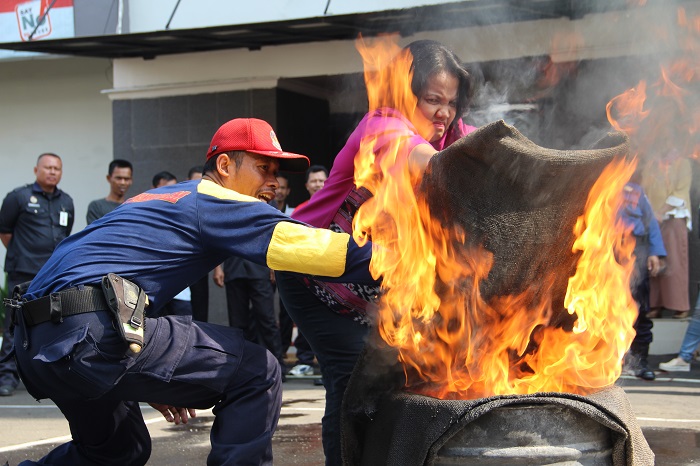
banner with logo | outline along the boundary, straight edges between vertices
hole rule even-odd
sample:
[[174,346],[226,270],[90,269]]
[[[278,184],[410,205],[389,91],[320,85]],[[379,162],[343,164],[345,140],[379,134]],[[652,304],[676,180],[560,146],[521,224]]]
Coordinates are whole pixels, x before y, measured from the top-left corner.
[[[0,43],[9,42],[25,42],[29,41],[58,39],[74,37],[74,21],[73,0],[0,0]],[[17,52],[0,49],[0,59],[37,55],[29,52]]]

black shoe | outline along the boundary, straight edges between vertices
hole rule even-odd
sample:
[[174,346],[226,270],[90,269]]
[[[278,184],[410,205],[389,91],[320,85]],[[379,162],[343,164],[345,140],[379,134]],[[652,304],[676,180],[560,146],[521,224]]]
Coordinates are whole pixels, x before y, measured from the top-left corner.
[[324,385],[323,380],[322,378],[315,378],[313,381],[313,385],[316,386],[322,386]]
[[653,371],[647,367],[642,367],[635,372],[635,376],[644,380],[648,380],[651,381],[655,380],[655,375],[654,371]]
[[12,396],[16,388],[10,385],[3,385],[1,386],[0,387],[0,396]]

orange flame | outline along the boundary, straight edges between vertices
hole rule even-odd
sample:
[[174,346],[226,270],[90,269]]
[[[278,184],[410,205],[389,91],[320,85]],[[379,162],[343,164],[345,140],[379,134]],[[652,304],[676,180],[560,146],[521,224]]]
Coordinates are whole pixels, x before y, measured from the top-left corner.
[[[482,248],[466,248],[466,232],[456,227],[447,229],[432,217],[425,200],[416,194],[406,161],[397,142],[378,160],[375,156],[375,140],[363,140],[355,165],[355,184],[368,188],[375,195],[362,205],[352,222],[357,241],[365,241],[370,235],[373,243],[372,274],[383,277],[384,292],[380,300],[376,326],[385,342],[398,350],[405,372],[407,389],[440,398],[468,399],[499,394],[521,394],[545,391],[562,391],[585,394],[613,383],[620,375],[623,356],[632,342],[637,309],[629,290],[629,280],[633,265],[632,253],[634,245],[617,216],[622,200],[621,191],[635,169],[635,164],[617,160],[606,168],[590,192],[584,215],[572,227],[577,237],[573,251],[580,254],[576,274],[570,278],[565,304],[567,310],[578,317],[572,332],[548,325],[556,311],[547,297],[555,277],[543,277],[545,296],[533,310],[531,291],[515,296],[502,296],[485,302],[478,286],[488,275],[492,265],[492,254]],[[393,100],[382,100],[382,92],[389,90],[395,95],[409,96],[399,101],[404,115],[412,115],[416,99],[410,100],[410,73],[383,71],[378,63],[403,62],[397,69],[409,70],[410,54],[398,54],[396,44],[385,40],[369,47],[359,40],[357,46],[365,61],[370,108],[391,104]]]

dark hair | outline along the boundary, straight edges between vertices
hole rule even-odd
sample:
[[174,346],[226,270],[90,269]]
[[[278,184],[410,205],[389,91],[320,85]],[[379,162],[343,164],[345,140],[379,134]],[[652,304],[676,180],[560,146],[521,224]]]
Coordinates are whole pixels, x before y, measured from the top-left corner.
[[200,165],[196,165],[198,166],[193,166],[193,167],[189,169],[187,177],[189,178],[187,179],[191,179],[193,174],[196,173],[204,173],[204,166]]
[[412,92],[419,98],[421,94],[426,87],[430,78],[439,73],[445,71],[457,77],[459,81],[455,120],[451,124],[450,129],[456,125],[458,120],[465,114],[469,104],[471,89],[471,77],[456,54],[439,42],[432,40],[420,40],[409,43],[405,48],[411,53],[413,58],[411,69],[413,73],[411,85]]
[[39,155],[37,159],[37,165],[41,159],[46,156],[49,156],[57,158],[61,161],[61,157],[54,153],[51,153],[47,152]]
[[113,159],[115,160],[111,161],[108,167],[108,174],[110,177],[113,173],[115,168],[129,168],[133,173],[133,168],[132,163],[128,161],[123,159]]
[[202,174],[211,173],[215,173],[217,170],[216,166],[216,162],[219,156],[226,154],[233,160],[238,169],[242,165],[243,157],[246,151],[232,151],[230,152],[224,152],[211,157],[207,160],[202,168],[203,169]]
[[312,173],[323,172],[325,173],[326,177],[328,177],[328,171],[325,166],[321,165],[311,165],[307,170],[305,176],[305,183],[309,181],[309,178]]
[[152,185],[153,187],[157,187],[157,186],[161,180],[170,181],[174,180],[177,181],[177,178],[171,173],[167,171],[161,171],[154,176],[152,180]]

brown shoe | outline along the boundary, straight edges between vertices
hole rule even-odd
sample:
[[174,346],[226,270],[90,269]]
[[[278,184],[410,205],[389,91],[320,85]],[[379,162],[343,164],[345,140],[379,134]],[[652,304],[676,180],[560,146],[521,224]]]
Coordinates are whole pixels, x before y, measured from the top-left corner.
[[673,318],[678,319],[680,319],[687,318],[689,314],[689,311],[676,311],[674,315],[673,314]]
[[650,319],[657,318],[660,316],[660,312],[658,309],[654,309],[647,312],[647,317]]

